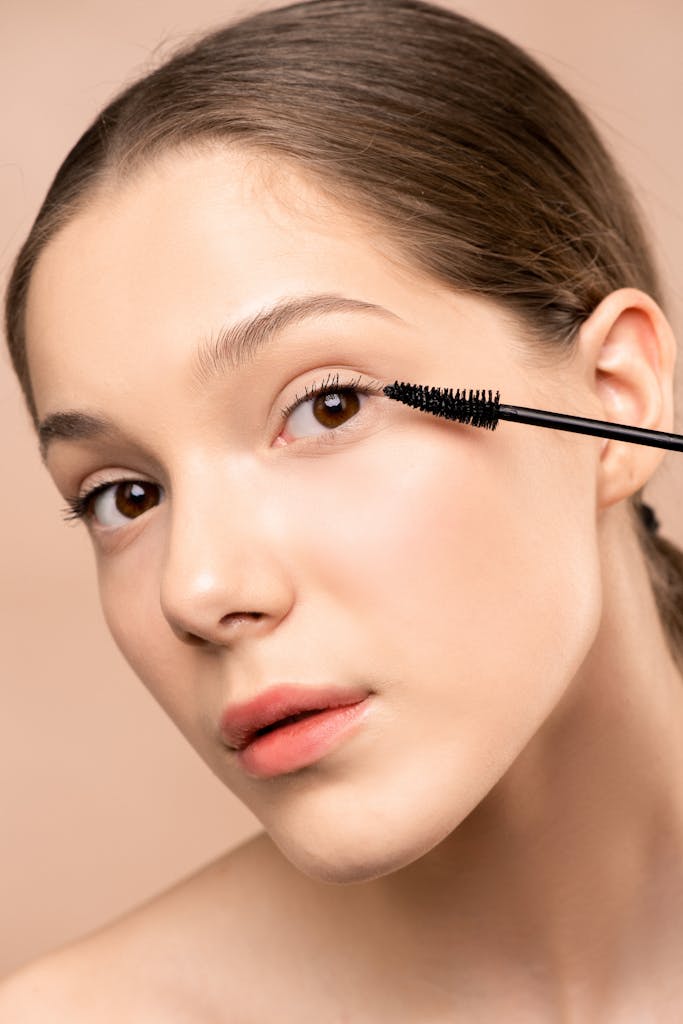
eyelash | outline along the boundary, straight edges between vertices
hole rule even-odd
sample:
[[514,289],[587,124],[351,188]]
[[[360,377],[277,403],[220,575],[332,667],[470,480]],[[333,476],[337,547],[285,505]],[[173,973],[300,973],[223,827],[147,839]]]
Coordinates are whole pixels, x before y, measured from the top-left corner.
[[[305,387],[303,395],[297,395],[289,405],[281,411],[281,423],[284,423],[297,407],[305,402],[327,392],[353,390],[360,394],[382,394],[384,385],[376,381],[360,386],[360,376],[353,381],[339,381],[339,373],[334,376],[330,374],[321,384],[313,383],[310,390]],[[95,486],[81,495],[66,497],[67,505],[62,511],[64,521],[88,518],[91,504],[99,493],[117,484],[143,482],[130,478],[119,478]],[[343,429],[343,426],[319,435],[312,443],[323,444],[328,443],[328,437]]]

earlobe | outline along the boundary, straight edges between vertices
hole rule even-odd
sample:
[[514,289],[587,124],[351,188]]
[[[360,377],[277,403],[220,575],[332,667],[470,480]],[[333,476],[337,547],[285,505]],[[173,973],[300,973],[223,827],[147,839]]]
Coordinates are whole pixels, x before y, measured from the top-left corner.
[[[596,418],[663,431],[673,431],[673,373],[676,355],[675,339],[670,325],[657,303],[646,293],[634,288],[623,288],[608,295],[582,327],[579,344],[583,350],[590,385],[597,400]],[[604,440],[600,450],[598,491],[601,507],[607,507],[630,496],[641,488],[655,472],[665,455],[664,450],[634,443]]]

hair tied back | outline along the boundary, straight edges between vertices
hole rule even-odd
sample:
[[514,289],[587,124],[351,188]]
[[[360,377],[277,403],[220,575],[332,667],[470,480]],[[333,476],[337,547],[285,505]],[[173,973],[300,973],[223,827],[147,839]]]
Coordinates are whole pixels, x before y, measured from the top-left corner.
[[645,527],[650,533],[655,534],[657,533],[660,527],[660,523],[652,507],[648,504],[644,502],[641,502],[638,509]]

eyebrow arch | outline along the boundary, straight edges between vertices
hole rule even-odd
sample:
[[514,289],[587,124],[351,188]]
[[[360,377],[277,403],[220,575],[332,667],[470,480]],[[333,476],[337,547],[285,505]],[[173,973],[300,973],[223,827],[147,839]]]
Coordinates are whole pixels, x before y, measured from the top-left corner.
[[[226,369],[235,371],[254,359],[270,342],[288,326],[317,316],[351,312],[370,313],[403,322],[399,315],[380,305],[331,293],[283,297],[272,306],[224,327],[217,333],[201,339],[191,366],[191,373],[196,386],[205,387],[212,381],[222,376]],[[125,434],[110,418],[73,409],[51,413],[39,424],[38,433],[41,458],[45,463],[49,445],[56,440],[73,441],[97,439],[121,439]]]

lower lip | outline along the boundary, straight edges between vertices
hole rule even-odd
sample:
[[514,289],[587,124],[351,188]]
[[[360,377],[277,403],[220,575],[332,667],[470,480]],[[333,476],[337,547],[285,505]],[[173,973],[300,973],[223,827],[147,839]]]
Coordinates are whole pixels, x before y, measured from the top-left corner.
[[369,710],[369,702],[366,698],[354,704],[325,710],[285,726],[280,727],[252,741],[242,750],[237,753],[238,762],[247,773],[258,778],[269,778],[303,768],[317,761],[351,734],[363,721]]

